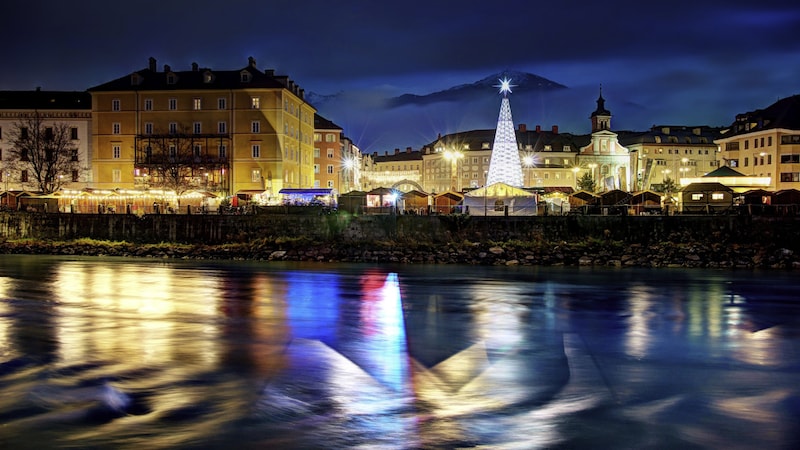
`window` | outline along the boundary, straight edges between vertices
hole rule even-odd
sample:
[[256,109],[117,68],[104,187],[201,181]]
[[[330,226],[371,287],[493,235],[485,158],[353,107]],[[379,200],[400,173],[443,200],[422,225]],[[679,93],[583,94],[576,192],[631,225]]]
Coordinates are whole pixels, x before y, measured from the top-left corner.
[[563,147],[563,151],[567,152],[571,151],[571,147],[568,145],[564,145]]
[[334,158],[334,150],[329,148],[328,150],[327,148],[327,158],[330,159]]
[[24,127],[20,128],[20,139],[23,140],[27,140],[29,136],[28,129],[27,127]]
[[224,110],[228,107],[227,106],[226,98],[218,98],[218,109],[220,110]]
[[250,81],[250,73],[245,71],[240,73],[240,81],[245,83]]
[[749,149],[749,140],[745,140],[744,143],[744,148],[745,150]]
[[121,178],[121,170],[119,169],[113,169],[112,172],[112,181],[116,183],[118,183],[122,181]]
[[762,147],[766,146],[764,144],[764,137],[761,137],[760,140],[760,146]]
[[50,141],[52,141],[54,137],[54,132],[52,127],[46,127],[45,130],[44,136],[45,140]]
[[260,109],[260,98],[258,97],[251,97],[251,109]]
[[153,123],[150,122],[146,122],[145,124],[144,131],[146,135],[151,135],[153,132]]
[[251,132],[254,133],[260,133],[260,121],[256,120],[251,122]]
[[691,195],[691,199],[694,201],[698,201],[703,199],[703,194],[701,193],[692,193]]
[[319,158],[321,153],[319,148],[314,148],[314,158]]
[[78,134],[78,129],[77,127],[73,127],[71,128],[70,129],[70,138],[71,140],[75,140],[79,139]]
[[758,148],[759,146],[759,142],[758,138],[754,138],[753,141],[753,146],[754,148]]
[[772,146],[772,136],[768,136],[767,140],[767,144],[768,146]]
[[119,144],[116,144],[112,145],[112,158],[115,159],[120,159],[121,157],[121,147]]
[[118,99],[113,99],[112,102],[112,111],[120,111],[121,107],[120,100]]
[[176,82],[176,76],[173,74],[171,73],[167,75],[167,83],[170,84],[175,84]]
[[327,133],[329,134],[326,134],[326,142],[335,142],[335,134],[331,133]]
[[169,127],[168,129],[170,134],[177,134],[177,123],[175,122],[170,122],[168,126]]
[[149,98],[144,100],[144,110],[149,111],[151,111],[153,108],[153,100]]
[[116,122],[112,124],[112,133],[116,135],[119,135],[121,131],[121,124],[118,122]]
[[194,144],[193,149],[193,155],[196,157],[200,157],[202,153],[202,148],[201,144]]
[[168,109],[171,110],[177,110],[177,99],[175,98],[170,98],[168,101]]
[[749,162],[749,158],[747,157],[745,157],[743,162],[744,162],[743,166],[746,167],[747,167]]
[[193,130],[194,134],[201,134],[202,129],[201,122],[194,122],[193,125]]
[[196,110],[201,110],[202,108],[202,103],[201,98],[193,98],[193,109]]
[[791,172],[787,173],[782,173],[780,174],[780,178],[781,182],[796,182],[800,181],[800,172]]
[[722,193],[712,193],[711,196],[712,200],[718,200],[716,201],[724,200],[724,194]]
[[71,152],[71,161],[76,162],[79,160],[78,151],[77,149],[72,149]]
[[74,170],[74,168],[71,172],[71,181],[74,182],[78,182],[79,180],[79,174],[78,170]]
[[319,174],[320,172],[320,168],[319,164],[314,164],[314,172],[315,174]]
[[771,165],[772,163],[772,155],[770,154],[768,155],[767,156],[767,164]]
[[332,165],[327,165],[326,168],[327,173],[329,174],[333,174],[334,172],[334,166]]
[[314,133],[313,138],[315,143],[316,142],[321,142],[322,140],[322,138],[321,133]]
[[225,144],[220,144],[218,147],[218,155],[220,159],[225,159],[227,156],[227,148]]
[[219,121],[221,122],[218,122],[218,133],[221,134],[226,134],[227,132],[227,122],[223,121]]
[[169,157],[171,158],[175,158],[177,155],[177,148],[175,144],[170,144],[168,148]]
[[23,161],[28,161],[30,160],[29,158],[28,151],[26,148],[22,148],[21,151],[20,159]]
[[29,181],[28,178],[28,171],[26,170],[22,170],[20,173],[20,181],[24,183]]
[[253,169],[251,172],[251,181],[254,182],[260,182],[261,180],[261,174],[260,169]]
[[251,153],[253,158],[260,158],[260,144],[252,144],[251,149]]

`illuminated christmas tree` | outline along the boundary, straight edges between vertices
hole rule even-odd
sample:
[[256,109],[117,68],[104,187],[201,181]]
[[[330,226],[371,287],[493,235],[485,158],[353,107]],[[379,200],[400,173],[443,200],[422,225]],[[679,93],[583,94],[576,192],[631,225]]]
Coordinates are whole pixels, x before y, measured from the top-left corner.
[[503,96],[499,115],[486,184],[489,186],[496,183],[504,183],[516,187],[523,187],[523,177],[522,168],[509,100],[507,96],[511,91],[510,79],[505,78],[500,80],[500,92]]

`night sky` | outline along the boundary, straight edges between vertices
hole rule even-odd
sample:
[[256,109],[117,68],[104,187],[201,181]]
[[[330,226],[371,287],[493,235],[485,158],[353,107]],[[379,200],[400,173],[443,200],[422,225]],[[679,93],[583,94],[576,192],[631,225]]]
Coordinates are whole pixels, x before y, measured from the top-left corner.
[[[323,94],[347,93],[353,101],[319,109],[366,150],[382,151],[391,147],[417,146],[458,127],[475,125],[468,120],[429,120],[409,134],[388,136],[386,124],[380,125],[382,105],[371,100],[411,93],[422,95],[477,80],[507,69],[530,72],[566,86],[583,97],[584,105],[575,107],[549,100],[534,108],[512,102],[516,122],[559,122],[562,129],[581,133],[594,104],[601,83],[608,107],[615,113],[614,128],[645,129],[655,123],[729,125],[738,113],[768,106],[778,99],[800,93],[800,1],[677,0],[672,2],[612,1],[420,1],[240,0],[214,1],[138,0],[132,3],[103,0],[5,0],[0,17],[0,28],[5,36],[0,89],[83,90],[146,67],[150,56],[176,70],[189,70],[192,62],[217,70],[235,70],[246,66],[249,55],[255,57],[260,68],[291,76],[307,93]],[[499,98],[496,92],[489,92],[497,106],[485,112],[488,127],[496,121]],[[401,113],[388,111],[392,129],[405,123]]]

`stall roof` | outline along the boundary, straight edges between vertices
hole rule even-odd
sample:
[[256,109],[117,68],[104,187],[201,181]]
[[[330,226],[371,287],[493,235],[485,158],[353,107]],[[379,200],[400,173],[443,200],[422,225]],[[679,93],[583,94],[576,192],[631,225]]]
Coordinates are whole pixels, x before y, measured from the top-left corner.
[[292,194],[303,195],[301,194],[310,195],[331,195],[334,189],[330,188],[284,188],[279,191],[280,194]]

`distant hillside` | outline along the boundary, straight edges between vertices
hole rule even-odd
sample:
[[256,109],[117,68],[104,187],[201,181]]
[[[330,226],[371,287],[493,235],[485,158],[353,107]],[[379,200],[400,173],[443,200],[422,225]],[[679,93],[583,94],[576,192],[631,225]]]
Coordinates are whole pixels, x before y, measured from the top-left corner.
[[492,75],[470,84],[464,84],[440,91],[425,95],[405,94],[389,100],[389,106],[394,107],[409,105],[424,105],[441,102],[463,102],[486,96],[491,89],[499,84],[499,80],[505,78],[510,79],[514,89],[519,89],[526,92],[545,92],[568,88],[564,85],[531,73],[507,70]]

